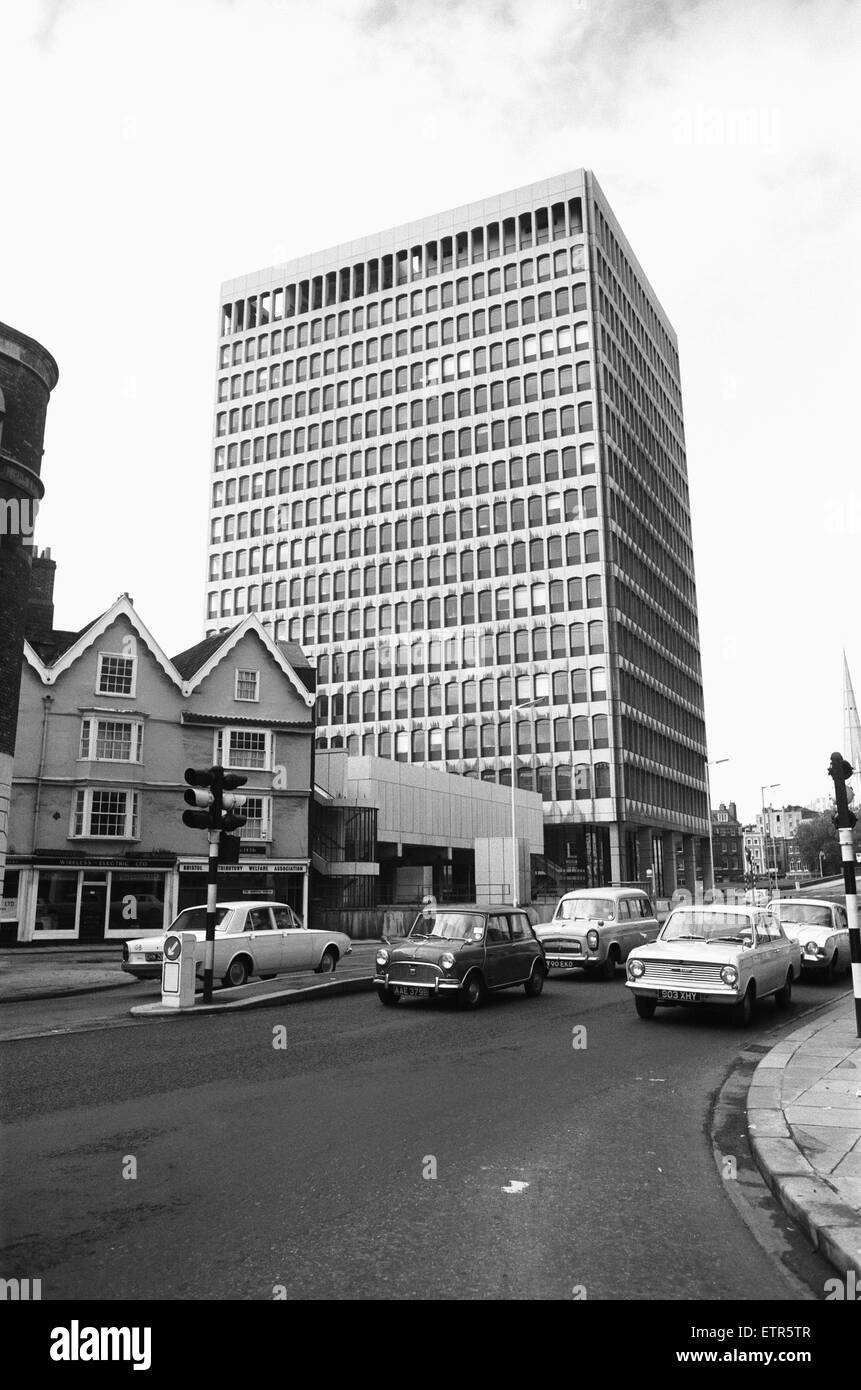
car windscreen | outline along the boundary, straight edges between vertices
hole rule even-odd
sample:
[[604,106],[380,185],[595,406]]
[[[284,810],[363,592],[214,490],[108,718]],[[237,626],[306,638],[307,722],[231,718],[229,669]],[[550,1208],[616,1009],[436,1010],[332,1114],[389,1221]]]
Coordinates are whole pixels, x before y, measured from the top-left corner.
[[[167,929],[170,933],[186,931],[205,931],[207,924],[207,910],[205,906],[196,906],[187,909],[180,913]],[[231,916],[232,909],[222,907],[216,909],[216,930],[223,930],[227,919]]]
[[563,899],[559,904],[556,914],[557,919],[572,920],[614,920],[614,905],[611,899],[591,898]]
[[832,923],[831,912],[830,908],[801,902],[784,902],[780,903],[778,911],[781,922],[785,925],[797,924],[830,927]]
[[458,940],[464,941],[476,939],[483,934],[484,914],[476,913],[445,911],[437,911],[427,916],[421,914],[414,923],[409,934],[411,938]]
[[683,912],[671,913],[660,934],[660,939],[664,941],[695,940],[718,940],[739,941],[743,935],[750,936],[753,928],[752,919],[745,914],[733,914],[714,909],[704,908],[700,909],[687,909]]

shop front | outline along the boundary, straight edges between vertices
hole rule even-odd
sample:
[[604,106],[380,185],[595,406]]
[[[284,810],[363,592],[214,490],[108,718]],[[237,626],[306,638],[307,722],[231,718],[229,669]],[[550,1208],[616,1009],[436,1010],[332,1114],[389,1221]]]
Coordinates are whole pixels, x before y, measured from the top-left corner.
[[175,913],[175,860],[137,860],[73,857],[42,863],[10,859],[5,880],[2,916],[3,941],[23,942],[120,940],[161,931]]
[[[308,918],[308,860],[270,860],[262,858],[218,867],[218,901],[237,901],[243,899],[261,899],[289,904],[306,923]],[[178,878],[178,896],[177,911],[206,902],[207,861],[204,857],[179,859],[177,864]]]

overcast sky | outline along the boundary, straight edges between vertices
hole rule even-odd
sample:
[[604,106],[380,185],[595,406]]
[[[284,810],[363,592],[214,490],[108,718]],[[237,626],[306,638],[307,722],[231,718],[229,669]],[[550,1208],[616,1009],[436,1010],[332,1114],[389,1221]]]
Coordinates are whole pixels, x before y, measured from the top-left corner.
[[856,405],[859,388],[859,69],[861,5],[847,0],[314,0],[5,0],[3,7],[3,216],[0,225],[0,318],[40,340],[57,359],[61,377],[49,408],[37,542],[57,559],[56,625],[76,629],[127,590],[150,630],[170,654],[202,636],[205,544],[219,285],[224,279],[584,165],[594,170],[679,336],[710,759],[731,760],[712,769],[713,801],[735,798],[743,818],[753,818],[765,782],[776,805],[825,795],[829,752],[842,744],[842,648],[861,688],[858,546],[861,521]]

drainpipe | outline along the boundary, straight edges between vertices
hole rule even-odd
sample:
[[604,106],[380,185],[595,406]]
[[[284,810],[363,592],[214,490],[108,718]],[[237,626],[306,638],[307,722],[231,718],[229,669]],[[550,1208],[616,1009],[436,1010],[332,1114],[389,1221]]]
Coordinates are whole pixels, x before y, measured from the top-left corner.
[[53,700],[53,696],[49,694],[42,697],[43,709],[41,743],[37,775],[33,817],[32,852],[36,853],[38,841],[38,823],[40,810],[47,738],[48,717]]

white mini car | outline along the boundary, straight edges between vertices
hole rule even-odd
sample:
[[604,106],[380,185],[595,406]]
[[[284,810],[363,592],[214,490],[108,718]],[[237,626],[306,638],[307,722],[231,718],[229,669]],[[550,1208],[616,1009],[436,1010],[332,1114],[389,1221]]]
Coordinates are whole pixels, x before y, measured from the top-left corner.
[[774,898],[768,905],[768,910],[778,917],[786,936],[802,945],[802,969],[823,975],[830,982],[851,968],[850,946],[847,916],[845,906],[822,898]]
[[[263,901],[223,902],[217,905],[213,975],[227,987],[243,985],[252,974],[266,979],[290,971],[333,972],[340,958],[351,953],[352,945],[347,934],[305,928],[296,913],[286,904]],[[194,906],[181,912],[162,935],[129,940],[124,943],[122,969],[138,978],[161,978],[164,940],[167,933],[193,932],[197,939],[196,972],[203,976],[206,933],[206,906]]]
[[750,1022],[756,1000],[772,994],[779,1008],[789,1005],[793,982],[801,975],[801,947],[785,935],[777,918],[766,910],[751,906],[693,906],[676,908],[667,918],[655,942],[633,950],[627,961],[627,987],[633,991],[637,1013],[643,1020],[652,1018],[658,1006],[715,1005],[731,1008],[734,1023],[744,1028]]

